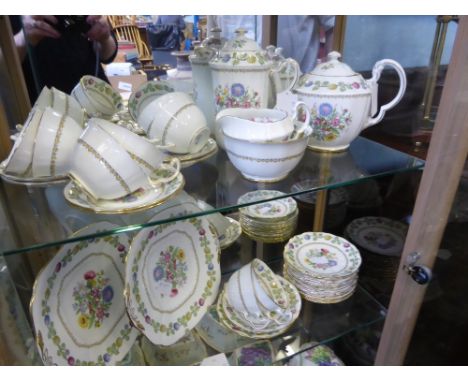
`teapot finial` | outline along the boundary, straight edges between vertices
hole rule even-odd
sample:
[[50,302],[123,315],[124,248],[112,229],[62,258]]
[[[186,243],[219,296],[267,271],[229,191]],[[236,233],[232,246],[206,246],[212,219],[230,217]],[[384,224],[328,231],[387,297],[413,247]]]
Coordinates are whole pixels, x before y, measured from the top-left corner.
[[333,61],[331,60],[337,61],[340,57],[341,59],[341,55],[340,53],[336,51],[331,51],[333,52],[328,53],[327,58],[328,61]]
[[248,31],[244,28],[237,28],[235,31],[236,35],[240,37],[246,36],[245,35],[247,32]]

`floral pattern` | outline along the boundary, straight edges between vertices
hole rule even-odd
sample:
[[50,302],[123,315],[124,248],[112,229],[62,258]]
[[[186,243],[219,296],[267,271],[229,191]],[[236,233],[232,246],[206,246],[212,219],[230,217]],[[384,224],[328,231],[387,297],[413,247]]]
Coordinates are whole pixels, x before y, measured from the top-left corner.
[[85,87],[92,90],[96,91],[105,96],[105,97],[110,99],[113,105],[116,109],[120,109],[122,106],[122,98],[119,93],[114,90],[109,84],[97,78],[90,76],[85,76],[83,79]]
[[184,250],[176,246],[170,245],[168,248],[160,252],[159,258],[153,271],[154,280],[157,282],[163,281],[171,285],[170,297],[173,297],[177,295],[181,286],[185,285],[187,278],[187,265]]
[[352,82],[346,83],[342,81],[336,82],[325,81],[315,80],[315,81],[306,76],[304,76],[299,80],[298,87],[302,87],[303,86],[307,88],[312,88],[309,90],[319,90],[320,88],[324,88],[330,90],[343,92],[351,90],[352,91],[363,89],[368,89],[369,87],[367,83],[362,79],[358,81],[354,81]]
[[[308,251],[304,261],[313,268],[316,269],[325,270],[329,268],[333,267],[337,265],[336,256],[331,252],[325,248],[321,248],[320,250],[313,249]],[[324,257],[328,262],[317,262],[316,259],[323,259]]]
[[[126,246],[120,242],[118,236],[104,236],[106,237],[96,238],[81,241],[76,245],[67,250],[66,254],[56,264],[52,275],[47,278],[47,287],[44,291],[41,301],[41,312],[47,332],[43,334],[39,332],[41,340],[45,336],[54,344],[56,351],[56,355],[63,358],[68,365],[80,365],[84,366],[99,365],[106,365],[111,361],[113,356],[120,354],[121,346],[130,340],[131,333],[133,329],[129,322],[124,324],[112,344],[106,348],[104,352],[95,356],[95,361],[87,361],[75,358],[65,342],[62,339],[56,329],[52,314],[52,309],[49,302],[58,277],[69,264],[73,261],[74,257],[86,248],[92,243],[105,242],[116,248],[119,252],[120,261],[124,264],[126,252]],[[42,342],[42,346],[39,346],[43,360],[50,365],[50,358],[46,351]]]
[[104,271],[97,272],[90,270],[83,275],[84,282],[80,282],[73,290],[73,300],[74,298],[73,308],[78,316],[78,323],[81,328],[86,329],[90,329],[94,327],[99,328],[102,324],[105,318],[109,317],[109,309],[111,305],[114,294],[113,288],[109,283],[110,279],[104,276]]
[[305,352],[304,356],[304,360],[309,361],[314,365],[321,366],[340,366],[344,364],[339,360],[331,349],[323,345],[319,345]]
[[218,109],[229,108],[256,108],[260,107],[260,97],[258,92],[250,90],[249,88],[240,83],[235,83],[230,86],[226,84],[224,87],[222,85],[218,85],[215,90],[215,101]]
[[129,99],[128,104],[128,108],[130,113],[133,118],[136,118],[139,111],[140,106],[143,101],[149,97],[155,97],[163,95],[167,93],[174,92],[174,89],[170,86],[164,83],[160,83],[153,81],[148,81],[133,94]]
[[344,109],[340,112],[333,106],[329,103],[321,103],[318,107],[314,104],[310,111],[311,121],[311,125],[313,128],[312,137],[320,141],[329,142],[338,139],[341,133],[352,121],[351,113],[348,109]]
[[242,366],[271,366],[273,361],[270,346],[268,342],[262,342],[260,343],[251,345],[251,346],[241,348],[238,355],[237,360],[237,365]]

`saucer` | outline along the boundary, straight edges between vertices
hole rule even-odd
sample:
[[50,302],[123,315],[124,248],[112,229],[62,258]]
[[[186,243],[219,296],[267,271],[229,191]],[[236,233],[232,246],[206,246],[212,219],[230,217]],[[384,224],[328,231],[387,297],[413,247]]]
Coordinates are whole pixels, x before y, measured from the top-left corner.
[[156,187],[149,186],[146,188],[141,188],[126,196],[121,198],[110,200],[101,199],[97,201],[93,200],[73,181],[66,185],[64,189],[65,200],[74,206],[97,213],[104,214],[122,214],[146,210],[154,207],[164,202],[175,195],[182,190],[185,183],[183,175],[180,172],[177,177],[166,184],[162,184]]
[[[273,200],[240,208],[240,212],[244,215],[250,218],[266,220],[275,219],[285,219],[294,213],[297,209],[297,203],[293,198],[288,197],[283,199]],[[256,190],[245,194],[240,197],[237,202],[239,204],[246,204],[265,199],[268,199],[287,195],[282,192],[273,190]]]
[[[62,175],[42,177],[22,176],[9,174],[5,173],[5,160],[0,165],[0,175],[6,182],[14,184],[29,186],[36,186],[38,187],[43,186],[47,186],[51,185],[60,184],[68,181],[69,179],[67,175]],[[30,171],[27,172],[30,173]]]
[[156,98],[170,92],[175,92],[174,88],[170,84],[165,81],[148,81],[141,86],[134,92],[130,96],[128,100],[128,111],[133,120],[137,122],[138,116],[143,108]]
[[178,158],[181,163],[181,168],[185,168],[190,166],[194,164],[209,158],[217,153],[218,149],[217,143],[213,138],[209,138],[206,144],[203,146],[201,150],[195,153],[183,154],[178,154],[170,153],[165,161],[167,162],[173,158]]
[[124,127],[130,131],[138,135],[146,135],[146,133],[137,123],[132,117],[129,112],[128,107],[128,101],[123,101],[123,109],[114,114],[110,120],[112,122],[120,126]]
[[[131,348],[139,332],[133,328],[127,315],[123,295],[125,275],[125,257],[129,244],[128,236],[119,234],[94,238],[64,245],[40,273],[34,285],[30,306],[31,315],[33,319],[36,342],[45,365],[114,365],[123,359]],[[114,224],[100,222],[89,225],[73,235],[88,235],[117,228]]]
[[229,220],[230,224],[229,226],[224,233],[223,233],[218,237],[221,249],[224,249],[228,247],[236,241],[242,233],[242,229],[240,223],[234,219],[229,217],[225,217]]

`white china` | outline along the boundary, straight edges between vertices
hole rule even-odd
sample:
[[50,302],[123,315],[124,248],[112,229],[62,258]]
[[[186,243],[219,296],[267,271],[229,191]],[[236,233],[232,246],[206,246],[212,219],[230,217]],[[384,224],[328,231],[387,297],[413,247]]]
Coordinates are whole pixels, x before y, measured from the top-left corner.
[[219,316],[217,312],[216,306],[210,306],[203,318],[195,328],[196,331],[203,340],[206,343],[211,347],[221,353],[227,353],[231,352],[237,348],[252,342],[255,340],[241,336],[221,324]]
[[299,163],[304,155],[311,132],[311,128],[307,128],[302,136],[282,142],[254,142],[244,139],[238,139],[230,136],[227,132],[223,130],[225,149],[231,162],[242,174],[246,179],[258,182],[275,182],[284,179]]
[[168,154],[168,158],[175,158],[179,159],[181,163],[181,167],[184,168],[188,167],[194,164],[207,159],[215,155],[218,150],[218,146],[215,140],[211,138],[209,138],[206,143],[198,152],[194,153],[182,154],[178,154],[172,153]]
[[[145,139],[123,127],[102,119],[93,118],[88,121],[88,126],[96,126],[102,129],[112,136],[128,153],[130,156],[141,168],[148,176],[152,176],[167,158],[166,154]],[[180,161],[176,158],[172,158],[169,164],[178,170],[171,178],[163,178],[162,180],[166,182],[173,180],[180,169]]]
[[[122,234],[94,238],[64,245],[38,276],[34,286],[30,307],[33,320],[37,346],[43,361],[47,365],[114,365],[123,359],[131,348],[138,334],[131,324],[126,313],[123,295],[125,270],[125,255],[129,245],[128,237]],[[91,225],[76,233],[80,235],[90,235],[102,231],[108,231],[118,227],[105,221]]]
[[83,127],[85,120],[85,115],[84,111],[81,106],[75,98],[53,87],[52,86],[51,91],[52,101],[51,106],[54,110],[63,115],[66,115],[74,119],[79,126]]
[[88,75],[84,75],[80,80],[73,90],[72,95],[85,110],[89,116],[105,118],[109,119],[122,108],[123,101],[121,95],[107,83],[99,78]]
[[281,191],[271,190],[255,190],[242,195],[238,198],[237,205],[252,203],[262,200],[277,198],[276,200],[272,200],[261,203],[257,203],[246,207],[241,207],[240,211],[242,214],[252,218],[258,218],[266,220],[282,219],[291,216],[297,209],[297,202],[291,197],[280,198],[287,195]]
[[148,81],[140,86],[138,89],[132,92],[128,100],[128,111],[130,115],[134,121],[138,121],[140,114],[145,108],[146,106],[159,96],[175,91],[175,89],[166,81]]
[[[325,62],[318,64],[310,73],[302,75],[293,91],[301,101],[306,103],[310,110],[313,131],[309,143],[311,148],[323,151],[341,151],[346,149],[349,145],[360,133],[364,129],[376,124],[382,120],[386,111],[396,106],[403,96],[406,89],[406,77],[404,69],[394,60],[386,59],[376,62],[372,71],[372,78],[365,80],[360,74],[355,72],[347,65],[338,60],[342,56],[337,52],[330,52]],[[381,107],[379,113],[377,105],[378,83],[382,71],[386,66],[390,66],[397,71],[400,83],[398,92],[394,99]]]
[[[167,149],[167,151],[179,154],[194,153],[200,151],[209,139],[210,131],[207,126],[207,122],[202,112],[195,104],[193,100],[188,94],[180,92],[171,92],[157,98],[147,105],[141,114],[138,122],[141,127],[145,129],[147,134],[151,141]],[[152,122],[148,126],[148,119]]]
[[[309,124],[309,113],[306,105],[302,102],[297,102],[294,108],[295,112],[293,117],[289,118],[287,112],[278,109],[232,108],[221,110],[216,116],[216,126],[215,135],[220,146],[224,148],[223,137],[222,131],[234,138],[246,140],[253,142],[276,141],[285,140],[295,132],[297,134],[303,132]],[[297,121],[297,117],[298,111],[302,108],[305,110],[306,118],[304,122]]]
[[398,221],[382,217],[363,217],[354,220],[346,227],[345,232],[346,237],[356,245],[374,254],[386,256],[399,257],[402,252],[408,228],[408,226]]
[[182,190],[185,183],[183,175],[172,168],[163,168],[157,171],[175,173],[178,175],[171,181],[157,185],[148,184],[148,185],[120,198],[110,200],[100,199],[97,200],[89,195],[89,192],[83,189],[82,185],[76,181],[72,181],[64,187],[63,193],[66,200],[72,205],[85,210],[101,214],[126,214],[139,211],[143,211],[152,208],[161,204],[173,197]]
[[293,87],[299,76],[299,65],[293,59],[285,59],[280,66],[274,66],[267,53],[261,49],[255,41],[247,38],[245,29],[237,29],[235,38],[225,43],[222,49],[209,62],[212,73],[213,94],[217,112],[225,108],[239,107],[248,108],[265,108],[272,105],[268,104],[269,99],[275,99],[268,95],[276,90],[271,84],[271,78],[277,76],[283,66],[294,66],[295,75],[286,90]]
[[28,118],[21,130],[17,139],[16,139],[10,154],[4,162],[5,169],[4,170],[6,174],[17,175],[24,175],[30,170],[32,161],[34,148],[38,127],[41,121],[43,114],[43,110],[39,108],[33,108],[29,114]]
[[32,173],[33,177],[65,175],[68,171],[70,167],[70,157],[75,147],[79,137],[83,131],[81,126],[72,118],[64,114],[60,114],[48,106],[44,111],[43,115],[38,127],[35,139],[32,161]]
[[207,122],[212,134],[215,134],[214,124],[215,126],[215,113],[216,115],[214,100],[212,82],[212,72],[208,62],[213,58],[217,51],[207,46],[195,47],[193,54],[189,56],[189,59],[192,67],[193,77],[193,97],[195,102],[203,112],[207,120]]
[[216,233],[206,219],[193,218],[142,229],[134,238],[127,256],[126,267],[126,285],[125,290],[127,311],[135,326],[154,344],[168,346],[178,341],[200,321],[208,308],[216,299],[221,277],[219,259],[219,245]]
[[36,107],[42,110],[49,106],[52,106],[53,103],[52,98],[53,97],[52,90],[46,86],[44,86],[35,103],[33,107]]

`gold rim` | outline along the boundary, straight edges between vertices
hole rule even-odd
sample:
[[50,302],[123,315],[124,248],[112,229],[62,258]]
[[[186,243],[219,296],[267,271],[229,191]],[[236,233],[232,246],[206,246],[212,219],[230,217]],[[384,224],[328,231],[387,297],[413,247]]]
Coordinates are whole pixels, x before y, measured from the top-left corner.
[[80,205],[76,204],[69,200],[67,193],[67,189],[68,185],[64,188],[64,195],[67,202],[72,206],[81,210],[88,212],[93,212],[97,214],[120,214],[138,212],[144,211],[150,209],[159,205],[165,202],[169,199],[178,195],[183,189],[185,185],[185,180],[182,174],[180,172],[176,180],[181,178],[179,187],[164,198],[151,203],[146,205],[136,207],[119,209],[115,210],[97,210],[91,206],[87,207]]

